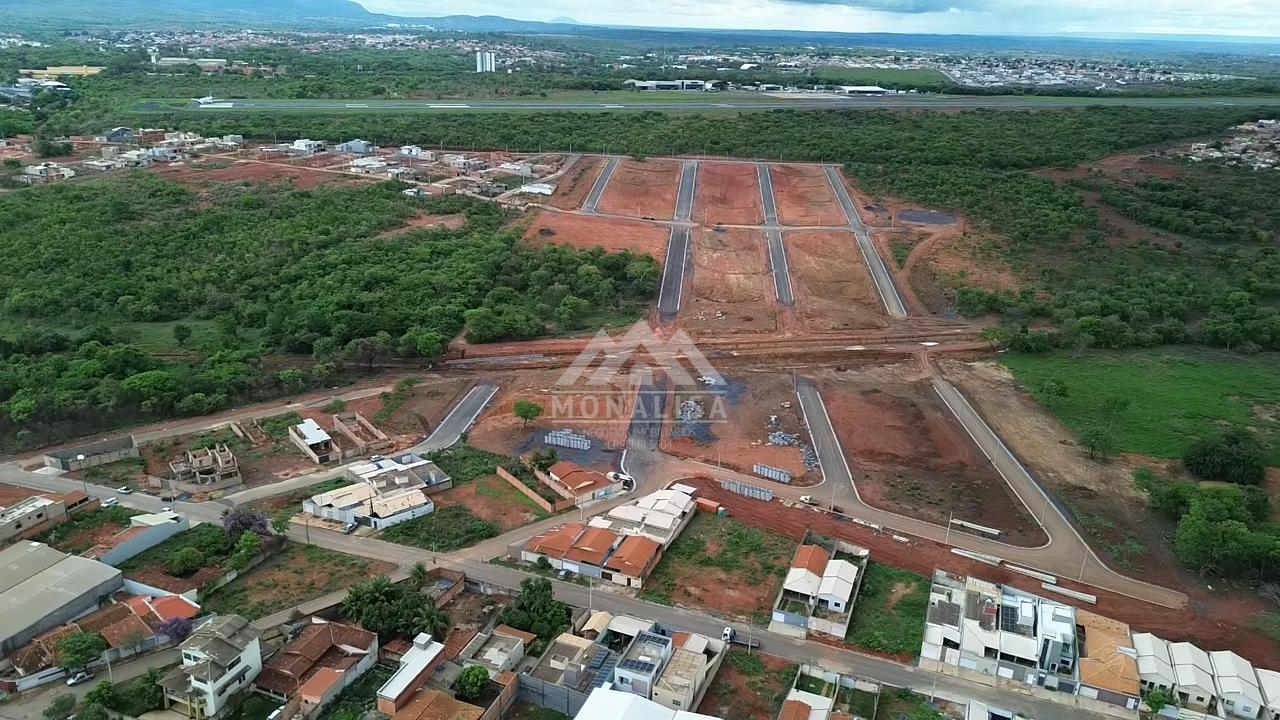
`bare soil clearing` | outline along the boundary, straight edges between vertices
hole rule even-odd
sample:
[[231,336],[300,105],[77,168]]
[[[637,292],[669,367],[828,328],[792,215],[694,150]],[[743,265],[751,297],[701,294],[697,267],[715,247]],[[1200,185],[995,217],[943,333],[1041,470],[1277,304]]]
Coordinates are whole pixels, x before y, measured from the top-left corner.
[[555,191],[548,202],[552,206],[567,210],[575,210],[581,207],[604,166],[605,158],[598,156],[582,156],[558,179]]
[[767,266],[765,238],[761,231],[737,228],[721,228],[711,229],[699,227],[693,230],[691,248],[693,271],[692,291],[682,309],[681,326],[692,333],[751,333],[772,332],[777,329],[776,303],[771,274]]
[[813,484],[822,481],[819,472],[806,469],[802,447],[766,444],[769,434],[774,428],[799,437],[802,444],[811,442],[802,420],[791,375],[783,373],[745,372],[725,377],[726,383],[719,394],[702,395],[680,392],[675,401],[701,400],[709,421],[697,432],[687,432],[674,421],[664,425],[661,449],[674,455],[719,465],[752,475],[754,464],[761,463],[792,473],[794,485]]
[[807,230],[784,233],[784,239],[798,314],[802,322],[812,333],[888,327],[883,306],[861,256],[852,233],[838,230]]
[[604,213],[661,220],[673,219],[682,164],[672,160],[652,160],[638,161],[627,159],[621,162],[613,174],[597,206],[597,210]]
[[[636,400],[634,392],[630,388],[558,386],[557,381],[562,375],[562,370],[538,370],[519,373],[507,379],[497,395],[477,421],[468,436],[468,443],[487,451],[509,456],[518,452],[534,437],[539,437],[548,431],[567,428],[594,438],[597,446],[616,449],[624,447]],[[521,399],[534,402],[543,407],[543,416],[526,424],[514,415],[514,403]]]
[[725,163],[703,162],[698,165],[696,189],[692,219],[703,224],[760,225],[764,222],[761,193],[756,165],[748,163]]
[[[327,184],[356,184],[367,181],[354,176],[306,168],[264,162],[212,160],[190,164],[161,166],[153,166],[153,172],[167,179],[198,187],[205,182],[226,183],[241,181],[258,182],[287,182],[297,189],[308,189]],[[198,167],[202,165],[221,165],[225,162],[230,162],[224,167]]]
[[662,226],[641,221],[633,221],[610,218],[600,218],[544,211],[539,213],[526,232],[526,239],[535,245],[551,243],[568,245],[580,249],[604,248],[607,252],[619,252],[628,250],[634,253],[648,255],[656,259],[660,265],[664,262],[670,231]]
[[458,212],[457,214],[435,215],[429,214],[417,216],[411,219],[403,226],[385,231],[377,236],[381,238],[395,237],[419,229],[429,229],[440,227],[451,229],[457,229],[463,227],[466,221],[466,216]]
[[841,444],[853,470],[859,495],[870,505],[945,526],[952,517],[1000,530],[1003,543],[1032,546],[1042,544],[1047,538],[1034,519],[934,391],[927,379],[913,377],[918,371],[908,365],[820,372],[816,377]]
[[455,505],[465,505],[476,517],[496,523],[505,532],[528,524],[546,515],[517,490],[496,475],[492,475],[455,487],[432,496],[432,500],[440,507]]
[[792,226],[809,226],[820,225],[843,226],[848,223],[822,167],[814,165],[772,165],[769,167],[780,224]]

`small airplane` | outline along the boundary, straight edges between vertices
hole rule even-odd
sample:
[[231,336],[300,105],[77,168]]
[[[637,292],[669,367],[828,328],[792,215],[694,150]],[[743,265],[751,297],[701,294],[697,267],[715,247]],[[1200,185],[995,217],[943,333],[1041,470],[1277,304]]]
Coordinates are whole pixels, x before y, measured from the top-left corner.
[[200,105],[206,105],[211,104],[217,102],[217,99],[212,95],[207,96],[195,99],[195,101]]

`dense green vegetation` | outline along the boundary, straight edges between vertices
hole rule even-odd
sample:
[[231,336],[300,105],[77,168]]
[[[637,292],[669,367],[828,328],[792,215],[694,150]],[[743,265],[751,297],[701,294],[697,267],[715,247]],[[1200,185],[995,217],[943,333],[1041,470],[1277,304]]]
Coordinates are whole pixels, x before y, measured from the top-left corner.
[[[471,342],[533,337],[591,326],[599,318],[638,313],[657,288],[658,269],[652,258],[551,246],[537,250],[524,245],[499,206],[452,197],[426,202],[404,197],[395,184],[293,191],[286,186],[219,185],[201,193],[140,173],[125,178],[42,187],[0,196],[0,245],[11,267],[1,282],[0,326],[17,329],[0,336],[0,434],[11,444],[30,444],[73,434],[76,430],[141,419],[210,413],[236,401],[269,397],[331,381],[349,364],[368,367],[391,355],[434,358],[463,330]],[[182,343],[194,358],[181,362],[160,359],[128,344],[118,325],[174,322],[213,323],[199,348],[191,339]],[[466,212],[469,223],[460,230],[432,229],[372,239],[418,212]],[[291,368],[270,376],[257,368],[257,358],[266,351],[313,355],[316,365],[309,370]]]
[[130,518],[140,512],[120,506],[106,508],[101,508],[75,513],[65,522],[40,536],[38,540],[70,554],[80,554],[92,547],[92,538],[77,538],[78,542],[69,542],[73,537],[83,532],[109,524],[123,528],[129,526]]
[[1204,349],[1173,348],[1156,351],[1112,353],[1098,351],[1036,355],[1007,353],[1000,358],[1019,381],[1081,438],[1103,425],[1113,444],[1111,450],[1179,460],[1201,439],[1215,436],[1224,428],[1248,429],[1260,442],[1268,464],[1280,465],[1280,358],[1270,354],[1248,357]]
[[388,541],[438,552],[448,552],[469,546],[500,534],[500,527],[496,524],[473,515],[465,505],[451,505],[444,507],[439,507],[431,514],[399,523],[383,531],[382,537]]
[[554,591],[550,580],[543,578],[527,578],[521,581],[520,592],[510,606],[502,610],[497,617],[497,622],[521,630],[532,633],[537,636],[537,640],[528,652],[532,655],[540,655],[550,641],[567,628],[570,620],[570,609],[568,605],[554,598]]
[[383,575],[351,586],[341,605],[342,615],[369,630],[376,632],[385,640],[397,637],[413,638],[420,633],[426,632],[437,638],[444,638],[448,633],[450,626],[448,615],[435,604],[434,600],[423,592],[422,582],[413,580],[393,583]]
[[846,635],[846,641],[857,646],[884,653],[914,656],[919,652],[923,638],[924,618],[928,604],[930,582],[924,577],[880,563],[872,562],[867,565]]

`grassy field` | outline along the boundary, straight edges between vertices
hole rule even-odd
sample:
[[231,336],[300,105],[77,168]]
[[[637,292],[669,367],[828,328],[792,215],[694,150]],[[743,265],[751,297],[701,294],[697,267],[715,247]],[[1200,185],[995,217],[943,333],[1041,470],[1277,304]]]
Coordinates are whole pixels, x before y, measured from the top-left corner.
[[919,575],[871,561],[867,567],[846,636],[846,642],[869,650],[902,656],[916,656],[919,652],[923,638],[930,583],[927,579]]
[[[1280,465],[1280,358],[1273,354],[1248,356],[1195,348],[1174,348],[1121,353],[1091,352],[1076,354],[1059,353],[1039,356],[1006,354],[1001,359],[1019,381],[1078,435],[1100,423],[1107,423],[1117,451],[1166,458],[1179,458],[1192,441],[1227,426],[1253,428],[1266,448],[1272,465]],[[1128,404],[1108,418],[1103,406],[1114,398]],[[1055,386],[1065,389],[1065,395],[1053,391]]]
[[825,79],[833,79],[846,84],[890,84],[899,85],[948,83],[948,79],[941,71],[930,69],[869,68],[853,68],[823,67],[816,70],[816,74]]
[[477,517],[464,506],[457,505],[439,508],[432,514],[400,523],[383,531],[382,538],[388,541],[438,552],[447,552],[466,547],[500,534],[500,529],[496,524]]
[[129,526],[130,518],[141,512],[120,506],[108,508],[100,508],[71,515],[69,520],[37,538],[38,541],[48,544],[61,551],[72,554],[80,554],[94,546],[95,533],[91,532],[107,525],[111,525],[110,532],[117,532]]
[[283,551],[202,600],[204,608],[214,613],[235,613],[251,619],[256,619],[331,593],[369,577],[389,572],[394,569],[391,564],[371,561],[310,545],[289,544]]

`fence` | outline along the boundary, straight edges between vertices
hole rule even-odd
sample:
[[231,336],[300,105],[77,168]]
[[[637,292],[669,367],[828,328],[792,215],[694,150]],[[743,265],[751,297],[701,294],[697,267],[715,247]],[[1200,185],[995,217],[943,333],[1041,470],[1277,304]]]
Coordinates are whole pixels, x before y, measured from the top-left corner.
[[570,717],[576,717],[587,699],[587,695],[570,688],[553,684],[525,674],[519,675],[518,699],[551,710],[562,713]]
[[773,497],[773,493],[770,489],[739,482],[734,480],[722,480],[720,483],[723,489],[754,499],[765,501],[772,501]]
[[564,447],[581,450],[588,450],[592,447],[592,442],[590,438],[573,432],[569,430],[549,431],[544,437],[544,442],[549,445]]
[[768,479],[787,484],[791,483],[792,477],[790,473],[782,469],[762,464],[755,464],[753,468],[754,473]]
[[498,465],[495,470],[497,475],[522,493],[545,511],[555,513],[574,506],[575,500],[562,498],[553,503],[548,501],[509,472]]
[[519,684],[516,674],[509,671],[500,674],[494,682],[502,686],[498,696],[486,710],[479,720],[500,720],[516,699],[519,689]]

